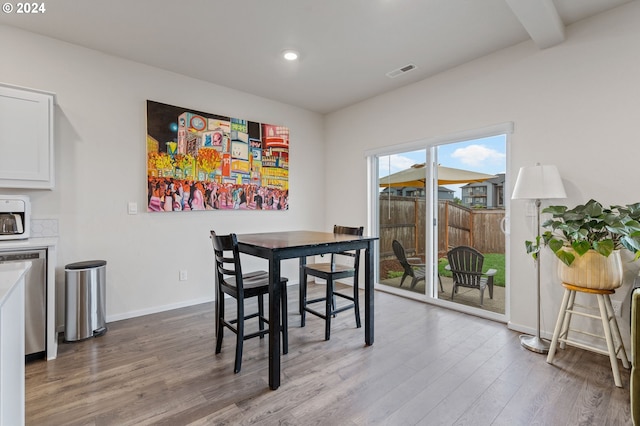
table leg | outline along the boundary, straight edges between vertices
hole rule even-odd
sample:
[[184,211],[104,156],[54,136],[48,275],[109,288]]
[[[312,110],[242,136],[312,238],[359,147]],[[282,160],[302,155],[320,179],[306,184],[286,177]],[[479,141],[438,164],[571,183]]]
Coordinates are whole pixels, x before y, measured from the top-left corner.
[[269,294],[269,386],[272,390],[276,390],[280,385],[280,330],[281,326],[280,315],[281,286],[280,279],[280,259],[269,258],[269,275],[270,279]]
[[373,241],[370,241],[365,250],[365,343],[371,346],[374,342],[374,279],[373,274],[374,258]]

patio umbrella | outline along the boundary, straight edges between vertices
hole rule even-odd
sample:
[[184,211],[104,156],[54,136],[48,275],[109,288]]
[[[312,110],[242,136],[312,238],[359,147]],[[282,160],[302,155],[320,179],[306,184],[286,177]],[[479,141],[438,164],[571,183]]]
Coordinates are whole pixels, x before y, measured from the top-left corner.
[[[407,169],[397,172],[379,179],[379,185],[382,187],[425,187],[427,169],[425,163],[420,164],[416,164]],[[477,182],[481,182],[496,177],[492,175],[438,165],[437,176],[439,185],[454,184],[460,184]]]

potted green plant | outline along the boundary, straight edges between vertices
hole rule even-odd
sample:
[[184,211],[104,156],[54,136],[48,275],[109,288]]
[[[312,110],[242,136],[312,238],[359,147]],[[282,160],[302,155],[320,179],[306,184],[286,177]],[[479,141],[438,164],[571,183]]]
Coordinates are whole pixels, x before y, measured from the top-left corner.
[[[526,250],[536,258],[542,246],[548,246],[560,261],[559,273],[563,282],[576,278],[580,282],[572,282],[577,285],[602,288],[601,285],[619,286],[622,276],[622,269],[619,250],[623,248],[634,254],[634,260],[640,258],[640,203],[622,206],[614,205],[606,208],[600,203],[592,199],[585,204],[570,208],[566,206],[549,206],[541,212],[553,215],[541,225],[547,230],[534,241],[526,241]],[[591,283],[598,277],[607,283]]]

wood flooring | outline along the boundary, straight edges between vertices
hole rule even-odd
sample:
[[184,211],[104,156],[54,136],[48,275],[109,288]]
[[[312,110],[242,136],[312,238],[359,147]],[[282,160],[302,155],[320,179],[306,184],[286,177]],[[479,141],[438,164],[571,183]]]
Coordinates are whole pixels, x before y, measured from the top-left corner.
[[341,313],[332,321],[331,341],[323,341],[324,323],[320,318],[308,315],[306,327],[300,329],[296,287],[289,287],[289,353],[282,356],[282,387],[272,392],[267,383],[267,339],[245,340],[242,372],[233,374],[235,335],[226,330],[221,354],[215,355],[213,304],[206,304],[110,323],[106,335],[75,343],[61,343],[57,360],[31,362],[26,365],[26,425],[351,425],[630,425],[629,372],[621,367],[624,389],[615,388],[608,358],[572,347],[559,352],[552,366],[546,363],[545,356],[521,348],[518,333],[508,330],[506,325],[380,292],[375,293],[375,345],[364,346],[364,329],[356,329],[352,310]]

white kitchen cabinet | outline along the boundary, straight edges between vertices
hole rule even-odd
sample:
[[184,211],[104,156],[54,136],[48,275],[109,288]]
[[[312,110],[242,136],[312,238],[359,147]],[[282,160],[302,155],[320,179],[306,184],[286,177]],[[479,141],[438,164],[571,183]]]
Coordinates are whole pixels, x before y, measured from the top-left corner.
[[53,129],[55,100],[55,95],[47,92],[15,86],[0,83],[0,188],[19,188],[54,189],[54,133]]

